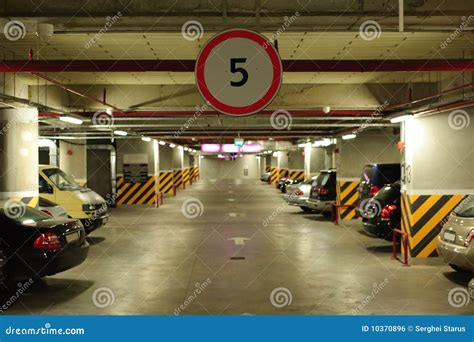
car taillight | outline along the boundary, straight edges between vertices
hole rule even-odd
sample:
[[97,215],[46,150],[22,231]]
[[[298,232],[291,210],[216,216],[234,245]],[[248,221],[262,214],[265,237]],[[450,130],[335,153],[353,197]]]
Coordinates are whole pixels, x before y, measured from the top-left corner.
[[33,244],[34,248],[46,250],[52,250],[61,248],[62,246],[61,242],[60,242],[58,237],[55,233],[51,232],[41,234],[38,238],[37,237]]
[[474,238],[474,230],[471,230],[466,239],[465,238],[464,246],[467,247],[468,247],[472,240],[473,242]]
[[330,192],[329,191],[327,188],[323,187],[320,187],[322,188],[319,188],[319,194],[322,195],[326,195]]
[[371,186],[369,195],[370,197],[374,197],[380,189],[379,187],[372,185],[374,186]]
[[381,216],[380,214],[381,220],[387,221],[390,220],[391,214],[393,211],[397,209],[396,205],[387,205],[385,206],[384,206],[381,212]]
[[295,193],[296,196],[300,196],[304,195],[304,192],[301,190],[297,190]]

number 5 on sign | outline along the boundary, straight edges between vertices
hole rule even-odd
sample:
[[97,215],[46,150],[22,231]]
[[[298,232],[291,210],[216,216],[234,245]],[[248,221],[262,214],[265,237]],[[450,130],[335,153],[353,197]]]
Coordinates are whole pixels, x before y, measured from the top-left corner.
[[276,96],[280,87],[282,78],[282,68],[280,59],[277,51],[267,40],[264,36],[252,31],[241,29],[232,29],[218,34],[211,38],[203,47],[197,59],[195,69],[196,84],[202,96],[217,110],[225,114],[240,116],[256,113],[266,107]]

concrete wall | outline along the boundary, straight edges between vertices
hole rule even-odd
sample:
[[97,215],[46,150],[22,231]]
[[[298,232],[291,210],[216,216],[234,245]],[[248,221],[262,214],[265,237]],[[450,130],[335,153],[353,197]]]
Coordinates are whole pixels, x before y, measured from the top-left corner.
[[339,152],[337,155],[336,167],[338,171],[338,178],[359,178],[365,164],[377,162],[380,163],[400,163],[402,158],[400,152],[397,148],[397,143],[400,139],[399,134],[393,134],[393,130],[382,130],[362,132],[355,139],[347,140],[338,139],[338,144]]
[[74,179],[81,184],[85,183],[87,180],[87,155],[86,140],[76,140],[72,143],[60,140],[59,145],[59,167],[65,172],[73,176]]
[[117,139],[117,174],[122,176],[123,172],[123,156],[126,154],[146,154],[148,158],[148,175],[154,175],[154,157],[153,142],[145,142],[139,139]]
[[310,162],[310,171],[311,175],[315,175],[316,174],[321,170],[326,168],[325,161],[325,149],[323,148],[316,148],[312,147],[311,149]]
[[451,117],[449,112],[413,119],[404,123],[405,157],[406,168],[410,171],[407,174],[406,188],[408,192],[420,193],[424,194],[439,193],[457,194],[474,193],[474,178],[473,174],[474,166],[474,107],[452,112]]
[[[234,161],[220,159],[207,157],[201,159],[201,167],[200,174],[202,179],[258,179],[259,177],[258,163],[255,155],[245,155],[241,158],[238,158]],[[244,167],[248,168],[248,176],[244,176]]]
[[288,160],[288,166],[290,170],[293,169],[304,169],[304,162],[303,149],[299,149],[295,151],[291,151]]

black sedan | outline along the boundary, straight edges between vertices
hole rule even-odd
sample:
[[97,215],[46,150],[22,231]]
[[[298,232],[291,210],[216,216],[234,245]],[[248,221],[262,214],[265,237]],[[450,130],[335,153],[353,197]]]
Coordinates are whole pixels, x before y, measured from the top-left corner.
[[366,200],[366,203],[362,202],[362,207],[360,209],[365,230],[371,234],[389,240],[393,239],[392,238],[393,229],[399,228],[401,219],[401,206],[400,202],[401,198],[400,189],[400,182],[396,182],[385,186],[377,192],[375,196],[371,199]]
[[63,218],[54,218],[47,214],[36,209],[24,206],[12,213],[6,206],[0,206],[0,250],[2,255],[0,268],[2,281],[7,284],[12,281],[49,276],[72,268],[82,263],[87,257],[89,245],[85,238],[85,234],[83,226],[79,220]]
[[286,193],[287,189],[287,186],[300,183],[304,181],[304,179],[297,179],[283,178],[281,179],[280,179],[276,186],[281,192]]

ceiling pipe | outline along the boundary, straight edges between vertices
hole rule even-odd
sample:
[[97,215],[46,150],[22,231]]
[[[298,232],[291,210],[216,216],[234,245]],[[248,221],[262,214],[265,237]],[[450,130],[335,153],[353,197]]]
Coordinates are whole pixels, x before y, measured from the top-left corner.
[[[47,76],[42,74],[33,72],[32,74],[45,80],[71,93],[81,97],[86,98],[90,100],[104,105],[118,111],[121,111],[121,109],[106,102],[98,99],[94,97],[88,95],[75,90],[67,86],[62,83]],[[60,115],[56,113],[58,117]]]
[[474,88],[474,83],[469,83],[464,85],[448,89],[429,96],[410,101],[393,105],[394,106],[389,106],[383,111],[390,111],[396,109],[398,109],[415,104],[440,97],[441,96],[460,91],[466,89],[470,88]]
[[[195,60],[189,60],[74,60],[31,60],[4,60],[0,65],[0,73],[15,73],[62,72],[185,72],[194,72]],[[283,60],[282,64],[284,72],[392,72],[425,71],[474,71],[474,60],[470,59],[434,59],[432,60]]]

